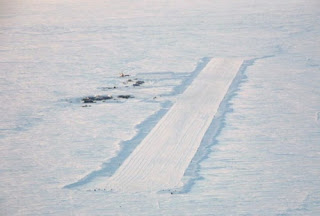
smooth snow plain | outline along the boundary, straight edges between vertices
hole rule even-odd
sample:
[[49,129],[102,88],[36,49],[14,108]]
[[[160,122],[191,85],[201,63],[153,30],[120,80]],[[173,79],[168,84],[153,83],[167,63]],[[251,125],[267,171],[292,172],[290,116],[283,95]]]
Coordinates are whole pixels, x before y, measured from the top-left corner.
[[[0,27],[1,110],[0,151],[0,215],[320,215],[320,126],[319,122],[320,102],[320,49],[320,17],[318,1],[312,0],[259,1],[243,0],[212,1],[207,0],[195,1],[105,1],[95,0],[88,2],[81,0],[23,1],[15,0],[8,3],[1,2]],[[182,179],[186,186],[178,193],[133,192],[121,193],[101,190],[100,183],[110,178],[177,101],[210,61],[215,58],[236,58],[249,60],[223,101]],[[133,94],[134,99],[94,104],[89,108],[80,103],[80,97],[99,94]],[[119,77],[121,72],[146,82],[140,87],[125,87],[127,80]],[[117,85],[117,89],[104,88]]]

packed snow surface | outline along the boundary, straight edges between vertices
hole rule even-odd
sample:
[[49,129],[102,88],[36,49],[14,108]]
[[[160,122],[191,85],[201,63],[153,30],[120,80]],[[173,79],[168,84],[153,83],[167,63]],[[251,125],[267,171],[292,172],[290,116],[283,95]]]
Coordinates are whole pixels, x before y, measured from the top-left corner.
[[221,102],[226,94],[229,87],[237,73],[242,63],[242,60],[219,59],[213,59],[208,64],[181,96],[179,96],[176,102],[142,142],[108,181],[105,190],[132,192],[149,191],[156,191],[172,189],[182,186],[181,180],[185,171],[196,152],[200,144],[202,139],[218,109]]
[[[12,0],[0,2],[0,216],[31,215],[227,215],[320,215],[320,63],[320,6],[318,0],[198,0],[156,0],[152,1],[136,0],[76,0]],[[141,179],[146,185],[140,193],[126,185],[118,192],[103,190],[107,185],[126,168],[135,167],[131,153],[138,152],[143,144],[163,120],[180,103],[192,104],[194,111],[207,112],[201,98],[195,97],[196,103],[190,102],[184,95],[202,73],[209,60],[227,61],[227,59],[246,59],[234,80],[216,113],[208,114],[208,119],[213,119],[188,167],[184,164],[173,177],[176,183],[184,171],[181,181],[187,186],[178,192],[174,190],[158,192],[148,190],[151,182]],[[114,99],[83,104],[81,98],[111,95]],[[163,134],[163,138],[173,133],[192,125],[180,123],[179,128]],[[210,95],[220,94],[221,89],[211,86]],[[210,73],[202,86],[214,81]],[[141,86],[132,86],[136,81],[145,81]],[[133,95],[129,99],[118,98],[119,95]],[[131,76],[120,77],[121,73]],[[138,174],[139,170],[130,171]],[[155,177],[162,174],[155,172]]]

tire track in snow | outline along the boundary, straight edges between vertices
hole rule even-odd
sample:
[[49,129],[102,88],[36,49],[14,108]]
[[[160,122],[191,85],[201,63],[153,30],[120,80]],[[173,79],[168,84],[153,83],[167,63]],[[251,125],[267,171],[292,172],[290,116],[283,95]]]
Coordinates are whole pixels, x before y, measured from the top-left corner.
[[243,61],[239,59],[212,59],[180,97],[178,97],[177,101],[166,114],[158,123],[112,176],[107,181],[98,186],[107,190],[129,192],[156,191],[167,190],[183,186],[181,180],[184,173],[199,147],[202,139],[219,107],[233,80],[242,65]]

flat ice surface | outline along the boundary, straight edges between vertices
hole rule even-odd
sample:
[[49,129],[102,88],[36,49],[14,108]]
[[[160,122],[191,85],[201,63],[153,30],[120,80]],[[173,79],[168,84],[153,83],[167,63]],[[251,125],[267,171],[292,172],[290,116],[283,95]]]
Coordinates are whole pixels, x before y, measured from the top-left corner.
[[238,59],[212,59],[200,73],[182,95],[178,98],[176,102],[142,142],[108,181],[105,187],[101,186],[106,190],[132,192],[151,191],[156,191],[172,189],[182,185],[181,180],[185,171],[198,148],[204,135],[217,111],[221,102],[226,94],[228,89],[239,69],[243,61]]

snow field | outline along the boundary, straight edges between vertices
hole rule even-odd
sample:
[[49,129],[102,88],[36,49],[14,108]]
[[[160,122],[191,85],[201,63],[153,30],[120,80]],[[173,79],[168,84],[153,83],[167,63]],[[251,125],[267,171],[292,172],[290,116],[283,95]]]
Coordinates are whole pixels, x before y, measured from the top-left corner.
[[[31,0],[27,1],[6,1],[1,4],[0,65],[1,106],[0,137],[0,215],[8,216],[63,215],[289,215],[320,215],[320,129],[320,87],[320,25],[319,0],[256,1],[242,0],[213,1],[209,0],[197,1],[182,0],[176,1],[159,0],[150,2],[140,0],[134,1],[89,1],[56,0],[44,1]],[[258,59],[244,70],[241,82],[232,94],[224,98],[227,104],[217,128],[217,134],[196,151],[204,153],[199,161],[196,154],[181,179],[185,184],[181,193],[112,193],[101,190],[85,190],[100,185],[105,186],[108,180],[154,127],[189,84],[189,77],[200,73],[191,73],[198,60],[205,56],[227,58]],[[84,108],[80,103],[69,103],[65,99],[78,99],[85,96],[110,93],[100,88],[114,86],[120,72],[145,79],[146,83],[141,88],[129,89],[135,98],[122,103],[103,103]],[[110,94],[130,93],[128,89],[117,88]],[[63,187],[72,183],[86,183],[80,187],[68,188]],[[218,118],[223,104],[221,104],[214,118]],[[88,182],[86,176],[93,176],[94,180]],[[259,59],[263,56],[273,56],[265,59]],[[190,177],[191,183],[183,181]]]

